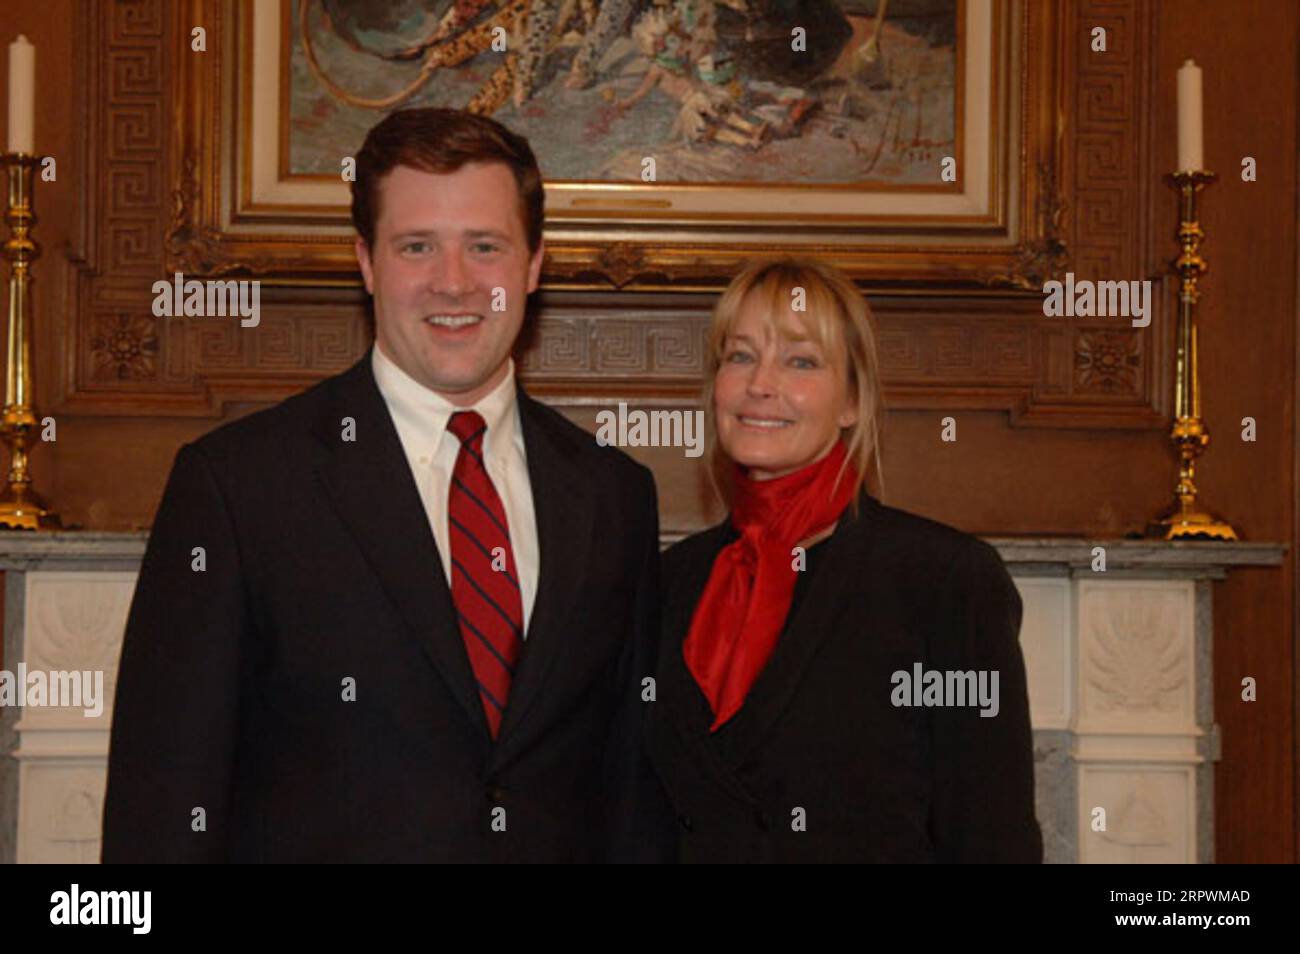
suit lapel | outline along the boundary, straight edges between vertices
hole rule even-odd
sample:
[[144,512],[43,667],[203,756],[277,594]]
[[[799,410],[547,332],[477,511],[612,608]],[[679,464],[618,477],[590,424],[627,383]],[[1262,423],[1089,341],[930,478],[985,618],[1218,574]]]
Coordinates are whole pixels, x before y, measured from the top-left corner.
[[[315,468],[325,491],[409,629],[460,704],[487,739],[488,727],[443,570],[443,565],[401,442],[373,375],[369,351],[355,366],[328,384],[331,393],[312,429],[320,444],[315,451]],[[355,419],[355,441],[345,441],[341,438],[344,417]]]
[[727,544],[727,521],[706,531],[707,541],[702,543],[697,558],[689,565],[681,566],[679,579],[672,581],[673,591],[664,590],[667,596],[663,610],[664,632],[672,635],[669,643],[661,648],[663,668],[670,682],[666,696],[671,715],[687,739],[707,741],[707,730],[712,718],[708,702],[686,664],[683,654],[683,645],[688,635],[694,612],[705,587],[717,556]]
[[589,475],[577,464],[578,449],[570,436],[556,427],[549,412],[519,387],[517,397],[537,527],[540,558],[536,596],[523,648],[503,717],[495,761],[499,762],[508,756],[512,743],[521,738],[520,728],[539,695],[555,659],[566,650],[563,622],[581,590],[584,570],[589,564],[594,533],[594,501]]
[[661,670],[664,679],[663,702],[680,735],[707,767],[719,785],[744,802],[756,804],[755,796],[739,780],[721,757],[719,749],[709,730],[712,714],[709,703],[687,667],[682,651],[682,645],[688,634],[694,610],[705,587],[716,557],[727,543],[727,521],[705,532],[709,538],[691,565],[681,567],[679,582],[664,604],[663,630],[672,637],[661,649]]

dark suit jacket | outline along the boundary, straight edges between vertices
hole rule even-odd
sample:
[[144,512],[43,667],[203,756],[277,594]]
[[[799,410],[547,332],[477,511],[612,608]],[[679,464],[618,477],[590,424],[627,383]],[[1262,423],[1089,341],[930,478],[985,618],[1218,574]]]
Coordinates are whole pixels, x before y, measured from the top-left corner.
[[[799,584],[799,600],[767,665],[736,716],[710,736],[710,706],[686,668],[680,648],[717,553],[736,536],[727,523],[686,539],[665,553],[663,623],[657,701],[649,717],[650,754],[678,814],[681,860],[713,862],[834,861],[908,862],[1041,861],[1041,836],[1034,812],[1033,758],[1024,667],[1017,639],[1023,606],[995,548],[953,528],[886,506],[864,493],[859,518],[846,512],[834,534],[816,547],[816,562]],[[980,717],[978,708],[896,707],[891,701],[898,669],[911,673],[917,661],[927,670],[998,670],[1000,710],[995,718]],[[805,830],[797,831],[801,808]]]
[[[659,858],[654,826],[667,810],[644,755],[642,678],[652,673],[657,629],[657,511],[651,473],[518,390],[519,407],[541,548],[537,598],[498,740],[491,739],[428,519],[367,356],[349,370],[266,411],[222,427],[179,450],[148,544],[126,629],[117,686],[104,819],[103,861],[586,861]],[[345,417],[355,419],[355,441],[342,440]],[[196,808],[204,810],[207,831],[192,831]],[[196,546],[205,550],[205,570],[192,570]],[[505,832],[492,828],[496,807],[504,808]],[[356,701],[344,701],[345,680],[354,680]]]

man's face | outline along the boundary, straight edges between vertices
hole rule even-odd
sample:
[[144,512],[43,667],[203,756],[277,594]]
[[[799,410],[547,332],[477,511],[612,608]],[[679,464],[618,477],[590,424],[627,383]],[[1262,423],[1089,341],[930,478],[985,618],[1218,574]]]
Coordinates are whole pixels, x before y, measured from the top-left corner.
[[469,406],[491,391],[508,373],[508,357],[523,322],[527,295],[537,288],[545,247],[530,257],[515,179],[508,166],[500,162],[475,162],[443,175],[399,165],[378,182],[378,212],[372,248],[358,237],[355,249],[368,293],[373,294],[377,343],[387,357],[412,378],[460,406]]

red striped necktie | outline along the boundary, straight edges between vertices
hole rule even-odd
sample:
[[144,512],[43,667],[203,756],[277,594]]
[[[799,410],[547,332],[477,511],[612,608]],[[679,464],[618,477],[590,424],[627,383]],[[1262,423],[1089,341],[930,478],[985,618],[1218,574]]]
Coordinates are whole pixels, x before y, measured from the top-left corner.
[[447,427],[461,442],[449,492],[448,510],[452,576],[452,597],[493,739],[497,737],[523,640],[521,591],[518,572],[510,543],[506,512],[484,465],[483,444],[486,424],[476,411],[452,413]]

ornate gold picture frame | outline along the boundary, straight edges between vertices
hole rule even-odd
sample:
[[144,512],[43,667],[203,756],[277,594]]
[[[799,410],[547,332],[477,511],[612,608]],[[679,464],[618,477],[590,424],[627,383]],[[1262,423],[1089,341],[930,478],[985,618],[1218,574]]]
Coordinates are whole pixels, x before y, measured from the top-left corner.
[[[940,174],[944,157],[933,153],[933,184],[870,181],[833,183],[547,179],[546,261],[542,286],[555,289],[707,289],[721,287],[750,256],[788,249],[818,254],[874,287],[1035,289],[1052,273],[1063,255],[1059,190],[1062,86],[1053,50],[1064,41],[1056,5],[1015,0],[957,0],[955,152],[948,182]],[[188,0],[188,15],[173,19],[174,186],[172,219],[165,244],[169,269],[197,274],[250,274],[275,284],[357,284],[347,185],[342,176],[295,172],[288,161],[291,71],[295,32],[300,0]],[[207,52],[194,53],[188,23],[205,25]],[[340,160],[361,145],[339,143]]]

